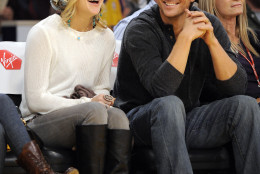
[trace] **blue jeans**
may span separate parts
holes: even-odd
[[[0,124],[0,173],[2,173],[4,166],[4,162],[6,150],[6,146],[5,133],[3,126]]]
[[[195,108],[190,112],[186,113],[182,102],[177,96],[168,96],[166,97],[158,98],[145,105],[132,109],[127,115],[130,122],[130,127],[134,136],[136,145],[148,145],[152,146],[156,157],[159,174],[191,174],[193,173],[188,153],[188,148],[210,148],[217,147],[232,141],[237,174],[257,174],[260,170],[260,110],[255,99],[245,96],[236,96],[218,101]]]
[[[7,95],[1,94],[0,95],[0,173],[2,173],[2,170],[4,165],[4,161],[6,149],[6,141],[10,146],[11,148],[15,153],[18,156],[22,151],[23,146],[31,140],[29,136],[25,127],[20,119],[20,115],[18,112],[16,107],[12,101]]]

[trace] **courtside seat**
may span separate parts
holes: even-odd
[[[191,149],[189,152],[190,157],[195,174],[234,174],[234,162],[232,152],[230,145],[227,145],[222,147],[211,149]],[[21,98],[23,79],[24,53],[25,43],[17,42],[0,42],[0,50],[8,50],[14,54],[18,57],[22,59],[22,65],[20,70],[7,70],[0,64],[0,74],[1,78],[0,93],[4,93],[9,95],[13,100],[17,106],[20,104]],[[155,157],[153,151],[151,147],[134,147],[132,152],[130,166],[130,174],[156,174],[156,168]],[[76,166],[75,152],[71,150],[65,149],[55,149],[48,147],[43,146],[42,151],[47,160],[55,171],[62,172],[70,166]],[[25,174],[25,171],[16,164],[16,158],[12,152],[7,152],[5,160],[5,166],[3,174]],[[116,52],[113,63],[111,70],[112,74],[111,79],[111,87],[113,87],[114,79],[115,81],[117,61],[121,43],[117,40]],[[0,53],[0,60],[2,58]]]
[[[232,151],[229,144],[225,146],[211,149],[193,149],[189,151],[189,154],[193,170],[195,174],[235,174],[233,161]],[[153,151],[151,147],[134,147],[132,152],[131,161],[131,174],[156,174],[156,166],[155,157]]]

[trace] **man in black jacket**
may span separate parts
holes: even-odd
[[[232,141],[235,157],[237,173],[249,174],[257,174],[260,169],[260,111],[254,98],[239,95],[244,93],[246,86],[246,73],[230,49],[230,42],[223,27],[217,18],[207,13],[202,13],[197,7],[191,7],[194,0],[156,0],[157,4],[131,21],[125,30],[119,60],[117,76],[114,88],[114,94],[116,98],[115,105],[125,111],[130,121],[130,126],[135,139],[135,145],[148,145],[152,146],[156,157],[159,174],[192,174],[192,169],[188,154],[187,148],[210,148],[220,146]],[[210,103],[202,106],[199,101],[202,89],[206,91],[205,81],[210,81],[218,93],[227,98]]]

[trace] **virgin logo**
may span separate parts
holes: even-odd
[[[22,60],[15,55],[10,52],[7,50],[0,50],[0,61],[2,65],[3,65],[6,70],[17,70],[21,69]]]
[[[114,52],[113,62],[112,63],[112,67],[117,67],[118,65],[118,60],[119,56],[118,53]]]

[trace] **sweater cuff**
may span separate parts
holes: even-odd
[[[247,77],[243,69],[238,67],[238,68],[236,72],[230,79],[222,81],[221,80],[217,80],[217,85],[223,90],[221,91],[225,91],[226,94],[231,95],[235,95],[244,94],[245,90],[246,90],[247,82]]]
[[[170,90],[171,89],[178,88],[184,76],[182,73],[181,73],[167,61],[165,61],[161,66],[157,74],[157,77],[161,84],[168,86]]]
[[[84,103],[91,102],[91,99],[93,98],[81,97],[80,99],[80,103]]]

